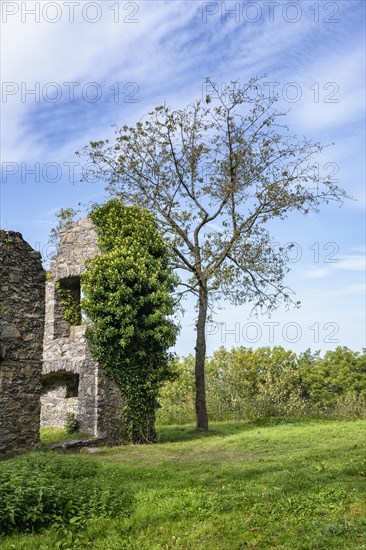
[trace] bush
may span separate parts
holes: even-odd
[[[320,358],[318,352],[313,353],[309,350],[298,355],[279,346],[271,348],[265,347],[254,349],[241,347],[228,350],[223,347],[213,353],[206,363],[206,399],[210,421],[223,421],[250,420],[280,416],[289,417],[310,416],[336,418],[364,418],[366,414],[366,353],[354,352],[345,347],[339,347]],[[191,355],[174,363],[175,380],[171,381],[164,386],[160,393],[160,408],[157,415],[157,421],[161,424],[182,424],[194,422],[194,359]]]
[[[80,458],[45,454],[31,454],[0,463],[0,533],[7,534],[14,532],[40,531],[53,525],[73,525],[79,527],[92,518],[127,515],[132,511],[133,503],[132,495],[125,489],[123,476],[116,469]]]
[[[78,427],[78,422],[77,418],[75,414],[68,412],[70,413],[66,413],[66,418],[65,427],[67,434],[72,434],[78,431],[79,425]]]
[[[362,395],[358,395],[353,392],[348,393],[348,394],[340,396],[335,402],[332,406],[327,409],[326,414],[328,417],[336,419],[343,419],[366,418],[366,398]]]
[[[301,399],[298,379],[296,357],[294,353],[279,346],[273,348],[265,347],[254,350],[242,347],[230,350],[220,349],[214,353],[209,363],[207,370],[208,406],[211,413],[211,418],[215,417],[215,420],[238,420],[287,415],[303,415],[304,405]]]
[[[159,406],[156,417],[157,423],[162,425],[179,424],[186,424],[195,422],[195,409],[194,400],[195,390],[194,367],[194,357],[190,355],[180,361],[177,359],[173,361],[171,366],[174,379],[165,384],[160,391],[159,398]]]
[[[302,392],[313,404],[325,410],[331,410],[337,407],[340,402],[344,399],[349,399],[352,395],[356,400],[361,401],[366,399],[366,352],[360,353],[352,351],[346,347],[338,346],[335,350],[326,352],[323,358],[316,356],[310,356],[309,350],[300,356],[298,361]]]

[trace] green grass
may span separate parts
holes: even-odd
[[[208,434],[191,433],[192,427],[159,427],[160,443],[153,446],[132,446],[105,448],[93,456],[82,455],[86,461],[93,460],[111,464],[115,470],[125,475],[126,485],[136,494],[136,508],[131,518],[94,520],[82,533],[60,537],[49,530],[42,535],[14,536],[0,542],[1,550],[20,549],[52,548],[63,539],[60,548],[129,549],[241,549],[250,548],[347,550],[366,548],[365,463],[365,423],[361,421],[302,421],[295,422],[215,423]]]
[[[70,434],[67,433],[66,429],[55,428],[51,427],[42,427],[40,430],[40,437],[42,446],[45,446],[69,440],[89,439],[91,436],[82,432],[77,432]]]

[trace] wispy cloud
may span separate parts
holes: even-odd
[[[324,268],[320,268],[318,269],[312,269],[304,272],[304,275],[309,278],[320,279],[318,278],[323,278],[329,275],[329,270]]]
[[[69,9],[61,1],[62,17],[58,23],[36,22],[32,15],[22,24],[19,13],[3,25],[2,80],[18,87],[18,92],[8,96],[2,104],[2,159],[6,162],[42,163],[79,161],[73,154],[90,141],[113,137],[113,124],[133,124],[154,107],[166,101],[175,108],[181,108],[201,96],[204,76],[211,76],[218,84],[239,78],[242,84],[253,75],[266,75],[264,93],[269,91],[268,83],[276,83],[275,91],[279,93],[279,109],[289,111],[287,122],[292,132],[327,143],[336,142],[318,159],[321,172],[329,174],[325,164],[337,162],[339,184],[360,201],[356,203],[347,203],[343,209],[306,218],[307,225],[289,217],[280,232],[285,242],[302,239],[302,256],[298,263],[291,265],[299,274],[290,286],[297,290],[298,281],[307,282],[301,299],[311,304],[306,322],[310,325],[318,318],[332,320],[335,316],[339,296],[354,297],[342,301],[342,318],[353,319],[355,310],[361,315],[360,271],[364,269],[364,247],[354,246],[360,239],[361,207],[364,203],[364,27],[365,3],[355,0],[344,2],[278,2],[213,2],[219,10],[204,23],[202,15],[203,3],[180,0],[153,0],[128,3],[138,6],[137,23],[123,22],[130,11],[122,9],[126,3],[106,0],[98,3],[103,15],[94,25],[80,18],[84,3],[75,3],[75,21],[71,24],[65,14]],[[47,242],[49,232],[55,213],[61,208],[104,198],[103,182],[82,185],[70,183],[66,177],[55,183],[44,181],[35,183],[30,176],[24,184],[19,173],[3,187],[3,207],[8,227],[22,230],[28,242]],[[331,250],[324,248],[328,241],[339,243],[342,254],[338,263],[323,263]],[[62,98],[55,102],[46,100],[44,87],[52,81],[62,88]],[[101,88],[102,96],[96,103],[87,99],[85,86],[94,82]],[[137,86],[136,102],[129,102],[124,87],[129,82]],[[223,23],[221,11],[239,5],[239,17],[228,16]],[[297,22],[288,21],[295,14],[291,3],[300,6],[301,16]],[[319,247],[319,262],[312,264],[315,240]],[[39,85],[39,98],[23,94]],[[248,21],[254,14],[257,5],[262,16],[255,22]],[[64,83],[75,83],[73,100],[69,100],[69,86]],[[114,23],[114,17],[117,4],[120,8],[120,22]],[[336,5],[335,22],[327,22],[333,9]],[[276,17],[269,19],[270,4]],[[121,94],[115,102],[116,86]],[[297,90],[300,96],[294,101],[293,94]]]
[[[338,262],[331,264],[333,268],[338,269],[344,270],[359,271],[365,271],[366,265],[366,260],[365,256],[357,255],[349,255],[347,256],[340,256]]]
[[[364,243],[363,245],[359,245],[352,247],[352,249],[353,251],[361,253],[366,254],[366,246]]]
[[[318,300],[319,298],[323,299],[336,298],[336,297],[340,298],[346,296],[364,296],[366,292],[366,283],[353,283],[351,284],[345,284],[342,286],[336,285],[333,287],[327,289],[322,287],[305,289],[304,294],[310,297],[314,297]],[[316,306],[316,301],[312,304]]]

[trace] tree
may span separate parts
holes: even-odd
[[[156,397],[161,386],[171,375],[169,348],[174,345],[178,329],[169,317],[174,313],[174,291],[177,281],[169,266],[169,254],[166,244],[160,234],[152,214],[137,207],[126,207],[118,200],[112,200],[91,212],[90,216],[98,231],[101,253],[88,262],[81,281],[84,294],[82,308],[92,322],[87,328],[86,335],[91,344],[91,352],[98,361],[106,374],[118,384],[126,408],[127,438],[134,443],[154,442],[155,438],[155,411],[158,405]]]
[[[337,346],[336,350],[328,350],[323,357],[313,357],[312,362],[307,361],[306,353],[300,356],[299,367],[303,392],[315,405],[322,407],[329,407],[337,403],[340,397],[344,397],[348,395],[352,395],[364,400],[366,399],[366,349],[361,353],[355,352],[344,346]]]
[[[299,389],[297,369],[297,358],[295,353],[280,346],[270,347],[262,347],[255,349],[242,347],[228,350],[222,347],[214,352],[207,365],[208,391],[208,404],[212,406],[215,401],[214,410],[218,411],[220,407],[229,414],[229,418],[243,419],[250,417],[256,418],[263,417],[287,415],[292,413],[299,414],[302,409],[302,403]]]
[[[209,307],[227,298],[235,304],[252,303],[254,311],[271,312],[282,303],[296,305],[284,283],[284,275],[288,271],[286,255],[277,253],[271,247],[271,237],[266,225],[273,219],[285,219],[292,210],[304,214],[317,210],[323,202],[340,201],[347,196],[343,190],[317,173],[314,156],[324,149],[321,144],[290,136],[287,127],[281,124],[282,113],[275,109],[277,98],[265,97],[259,91],[258,78],[253,78],[241,88],[236,81],[222,91],[208,78],[213,93],[182,110],[175,111],[167,105],[157,107],[133,127],[124,126],[116,129],[116,142],[102,141],[91,142],[84,150],[99,177],[107,181],[109,192],[127,203],[148,208],[156,214],[161,229],[169,240],[174,257],[171,267],[188,272],[187,278],[182,280],[182,293],[191,292],[196,296],[198,313],[195,353],[196,409],[197,429],[208,430],[205,394],[206,325]]]

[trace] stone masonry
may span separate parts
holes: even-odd
[[[45,291],[45,273],[42,267],[40,254],[32,249],[23,239],[21,234],[16,232],[0,230],[0,304],[1,308],[0,319],[0,452],[18,451],[38,446],[39,442],[42,355],[42,345],[44,329]]]
[[[98,254],[97,234],[91,221],[87,217],[80,220],[62,234],[58,252],[52,261],[46,284],[46,312],[44,342],[41,408],[41,425],[64,427],[67,412],[75,413],[80,430],[113,443],[119,443],[122,439],[123,430],[122,403],[119,391],[116,385],[105,377],[98,364],[90,355],[88,343],[84,335],[84,326],[71,326],[64,318],[64,311],[59,294],[55,286],[56,280],[64,288],[70,290],[77,302],[81,299],[80,276],[85,269],[85,262]]]

